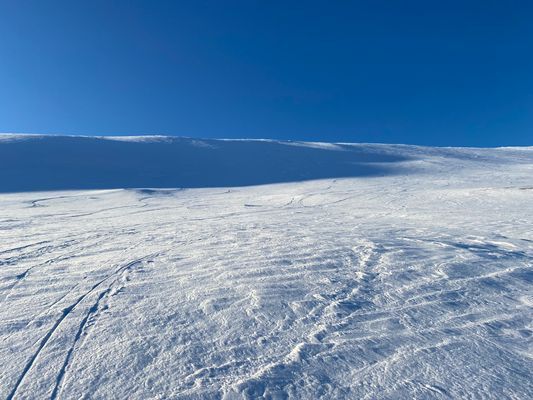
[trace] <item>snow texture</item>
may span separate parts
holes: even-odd
[[[532,394],[533,160],[533,148],[477,149],[431,148],[389,145],[307,144],[261,141],[227,141],[180,139],[118,141],[88,138],[3,137],[0,141],[0,355],[0,398],[13,399],[414,399],[530,399]],[[70,162],[72,175],[46,176]],[[250,162],[250,168],[227,178],[223,173],[236,171]],[[107,177],[108,169],[116,163],[119,170]],[[131,187],[137,183],[148,183],[149,189]],[[184,184],[162,189],[168,181]],[[128,189],[109,189],[120,182]],[[62,189],[40,193],[31,189]]]

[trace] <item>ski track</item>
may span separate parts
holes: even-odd
[[[62,323],[79,304],[105,282],[119,274],[123,273],[144,260],[155,255],[140,258],[130,262],[119,268],[114,272],[96,283],[86,292],[77,299],[74,303],[62,310],[62,314],[56,321],[50,330],[45,335],[40,342],[35,353],[31,356],[17,380],[11,392],[8,394],[7,399],[10,400],[14,398],[20,385],[50,339]],[[56,398],[58,389],[75,346],[81,335],[89,317],[95,313],[102,298],[111,291],[111,287],[116,280],[112,284],[98,295],[96,302],[90,307],[82,320],[78,331],[74,339],[72,346],[67,353],[64,363],[59,372],[51,398]]]
[[[109,286],[99,294],[94,304],[90,307],[80,323],[78,330],[74,338],[72,345],[68,351],[57,377],[55,385],[52,392],[51,399],[56,399],[61,388],[62,381],[72,357],[74,350],[76,347],[86,329],[89,318],[93,317],[95,319],[99,309],[100,303],[114,290],[113,287],[119,281],[123,275],[129,271],[135,266],[143,262],[148,259],[152,259],[158,256],[154,254],[149,256],[137,259],[118,269],[112,276],[121,275],[115,278]],[[91,291],[104,282],[103,280],[91,289]],[[111,276],[105,279],[106,280],[112,277]]]
[[[533,150],[459,150],[463,158],[450,163],[451,148],[425,154],[416,174],[365,178],[349,178],[229,189],[121,190],[0,194],[0,361],[0,397],[8,399],[127,398],[225,399],[438,399],[461,398],[528,399],[533,391],[533,312],[533,191]]]

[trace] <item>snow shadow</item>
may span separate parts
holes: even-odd
[[[186,188],[243,186],[331,178],[380,176],[401,173],[400,161],[406,161],[409,157],[387,153],[371,146],[249,140],[202,140],[174,137],[110,138],[23,135],[19,136],[3,136],[0,141],[0,192],[13,192],[82,189],[141,188]]]

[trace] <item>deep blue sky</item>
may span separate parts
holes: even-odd
[[[408,143],[438,145],[533,145],[533,1],[236,1],[46,1],[0,0],[0,132],[15,132],[86,134],[167,134],[198,137],[242,137],[335,141]]]

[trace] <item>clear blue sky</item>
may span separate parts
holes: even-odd
[[[15,132],[86,134],[165,134],[199,137],[243,137],[358,142],[377,142],[476,146],[533,145],[533,1],[233,1],[229,0],[205,1],[46,1],[0,0],[0,132]]]

